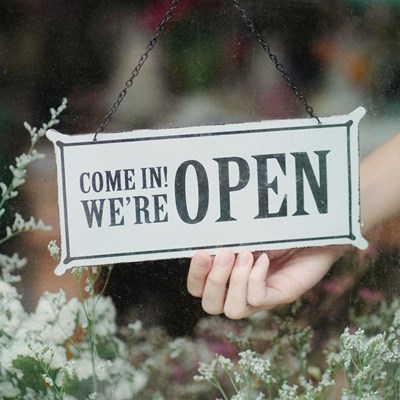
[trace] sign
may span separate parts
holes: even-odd
[[[98,135],[98,140],[94,143],[92,134],[68,136],[49,129],[47,136],[54,144],[57,164],[62,258],[55,274],[61,274],[72,267],[192,256],[195,250],[203,249],[211,253],[222,247],[228,247],[236,251],[246,248],[251,251],[350,243],[364,249],[367,244],[360,232],[359,215],[359,170],[358,125],[366,110],[359,107],[349,115],[321,118],[321,124],[312,119],[265,121],[261,122],[155,130],[140,130],[130,132]]]

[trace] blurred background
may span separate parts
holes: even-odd
[[[0,180],[6,181],[11,177],[7,166],[28,146],[29,136],[23,127],[24,120],[36,127],[49,118],[49,107],[58,107],[63,97],[68,98],[68,106],[57,129],[68,134],[95,132],[117,97],[170,5],[170,1],[86,0],[0,0]],[[303,107],[255,39],[246,29],[231,1],[201,0],[181,0],[179,7],[106,130],[111,132],[137,129],[235,122],[282,118],[309,118]],[[361,157],[366,155],[400,130],[400,2],[396,0],[270,0],[265,2],[246,1],[242,3],[266,41],[319,116],[348,113],[361,105],[368,110],[360,126]],[[172,335],[188,334],[202,313],[199,301],[186,295],[185,283],[188,259],[116,266],[108,289],[120,311],[120,322],[137,316],[148,324],[164,324]],[[16,241],[3,252],[17,251],[31,260],[23,281],[31,283],[23,288],[25,305],[34,309],[38,296],[45,290],[58,290],[61,286],[70,296],[76,290],[69,274],[61,279],[52,275],[55,263],[47,253],[47,242],[59,237],[55,163],[52,146],[44,139],[40,149],[48,156],[29,168],[29,180],[19,201],[12,203],[16,210],[23,206],[25,217],[33,215],[53,225],[53,232],[27,235],[20,241]],[[349,282],[330,276],[322,287],[342,297],[341,306],[324,303],[323,307],[338,315],[357,294],[367,296],[390,296],[399,292],[399,220],[389,222],[371,235],[371,245],[367,253],[354,255],[343,268],[357,272]]]

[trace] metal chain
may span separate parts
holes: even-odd
[[[302,94],[289,75],[284,69],[283,65],[279,62],[275,54],[273,54],[269,45],[265,41],[262,36],[258,31],[255,26],[253,22],[248,16],[245,10],[241,6],[238,0],[233,0],[234,6],[237,10],[240,16],[243,20],[248,29],[255,35],[257,40],[263,48],[268,55],[270,59],[275,65],[276,69],[281,73],[282,77],[286,80],[296,96],[305,107],[306,112],[313,118],[317,120],[320,125],[321,123],[320,119],[316,116],[312,107],[308,103],[303,94]]]
[[[113,104],[109,112],[104,118],[101,124],[95,133],[93,141],[96,142],[98,133],[102,133],[111,120],[112,116],[117,110],[127,93],[127,91],[132,85],[134,80],[139,74],[142,67],[148,58],[149,54],[153,49],[164,30],[166,25],[173,15],[173,13],[178,6],[180,0],[172,0],[170,7],[164,16],[157,28],[155,34],[150,41],[145,51],[140,58],[137,64],[133,70],[130,77],[126,82],[124,87]],[[282,77],[286,80],[296,96],[305,107],[306,111],[311,117],[316,119],[320,125],[320,119],[315,114],[313,109],[308,103],[304,96],[297,87],[289,75],[284,69],[283,65],[279,62],[276,56],[272,52],[270,48],[256,28],[252,20],[248,17],[246,12],[241,6],[238,0],[233,0],[234,6],[243,20],[248,29],[256,36],[257,40],[269,56],[270,60],[274,63],[277,70],[281,73]]]
[[[127,91],[132,85],[134,79],[138,76],[141,69],[144,64],[148,58],[149,54],[155,46],[159,37],[160,37],[164,30],[166,25],[173,15],[173,13],[178,6],[180,0],[173,0],[169,9],[165,14],[161,22],[158,26],[155,34],[150,41],[146,49],[146,50],[140,58],[137,64],[133,70],[129,79],[127,80],[123,89],[119,94],[116,100],[112,106],[108,114],[104,118],[100,126],[95,133],[93,141],[96,142],[98,133],[102,133],[111,120],[112,116],[117,110],[126,95]]]

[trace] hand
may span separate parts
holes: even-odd
[[[223,313],[231,319],[238,319],[247,317],[261,310],[268,310],[282,304],[286,304],[294,301],[315,285],[329,270],[332,265],[345,251],[346,246],[328,246],[320,247],[272,251],[268,253],[252,253],[248,251],[241,251],[237,256],[229,249],[220,249],[214,258],[205,252],[199,252],[195,254],[191,261],[187,282],[188,291],[195,297],[201,297],[203,309],[208,313],[215,315]]]

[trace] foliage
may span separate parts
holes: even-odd
[[[30,313],[26,312],[21,303],[21,298],[13,284],[21,280],[17,273],[28,262],[17,254],[11,256],[0,254],[0,399],[114,399],[119,400],[132,398],[146,384],[146,374],[139,368],[135,368],[125,356],[127,353],[125,344],[116,336],[117,329],[115,321],[116,312],[112,301],[100,293],[95,293],[95,288],[99,281],[100,269],[76,269],[74,273],[79,288],[83,287],[80,300],[73,298],[68,300],[63,291],[56,293],[43,293],[34,312]],[[30,134],[31,144],[29,151],[16,158],[15,165],[9,166],[12,176],[10,184],[1,183],[0,218],[5,215],[8,202],[18,196],[18,188],[25,183],[28,165],[43,156],[35,150],[36,143],[45,135],[47,129],[58,123],[58,117],[67,105],[65,99],[57,110],[51,109],[51,120],[39,129],[31,127],[28,123],[23,124]],[[49,229],[41,220],[37,221],[33,218],[26,220],[17,212],[12,224],[3,228],[4,235],[0,240],[1,244],[25,232],[44,229]],[[56,257],[59,249],[53,240],[49,245],[49,252]]]
[[[400,317],[399,300],[397,299],[390,304],[382,302],[378,311],[371,315],[354,317],[354,321],[359,327],[346,328],[340,336],[323,342],[325,358],[322,362],[315,354],[319,349],[312,346],[314,333],[308,326],[301,326],[296,319],[291,316],[283,318],[272,314],[268,314],[261,318],[253,319],[241,334],[239,340],[232,335],[228,335],[239,347],[238,357],[234,360],[218,355],[209,363],[200,365],[199,374],[194,378],[198,381],[205,381],[218,389],[224,399],[300,399],[314,400],[321,399],[398,399],[400,388]],[[379,322],[382,328],[381,333],[376,333],[376,326]]]

